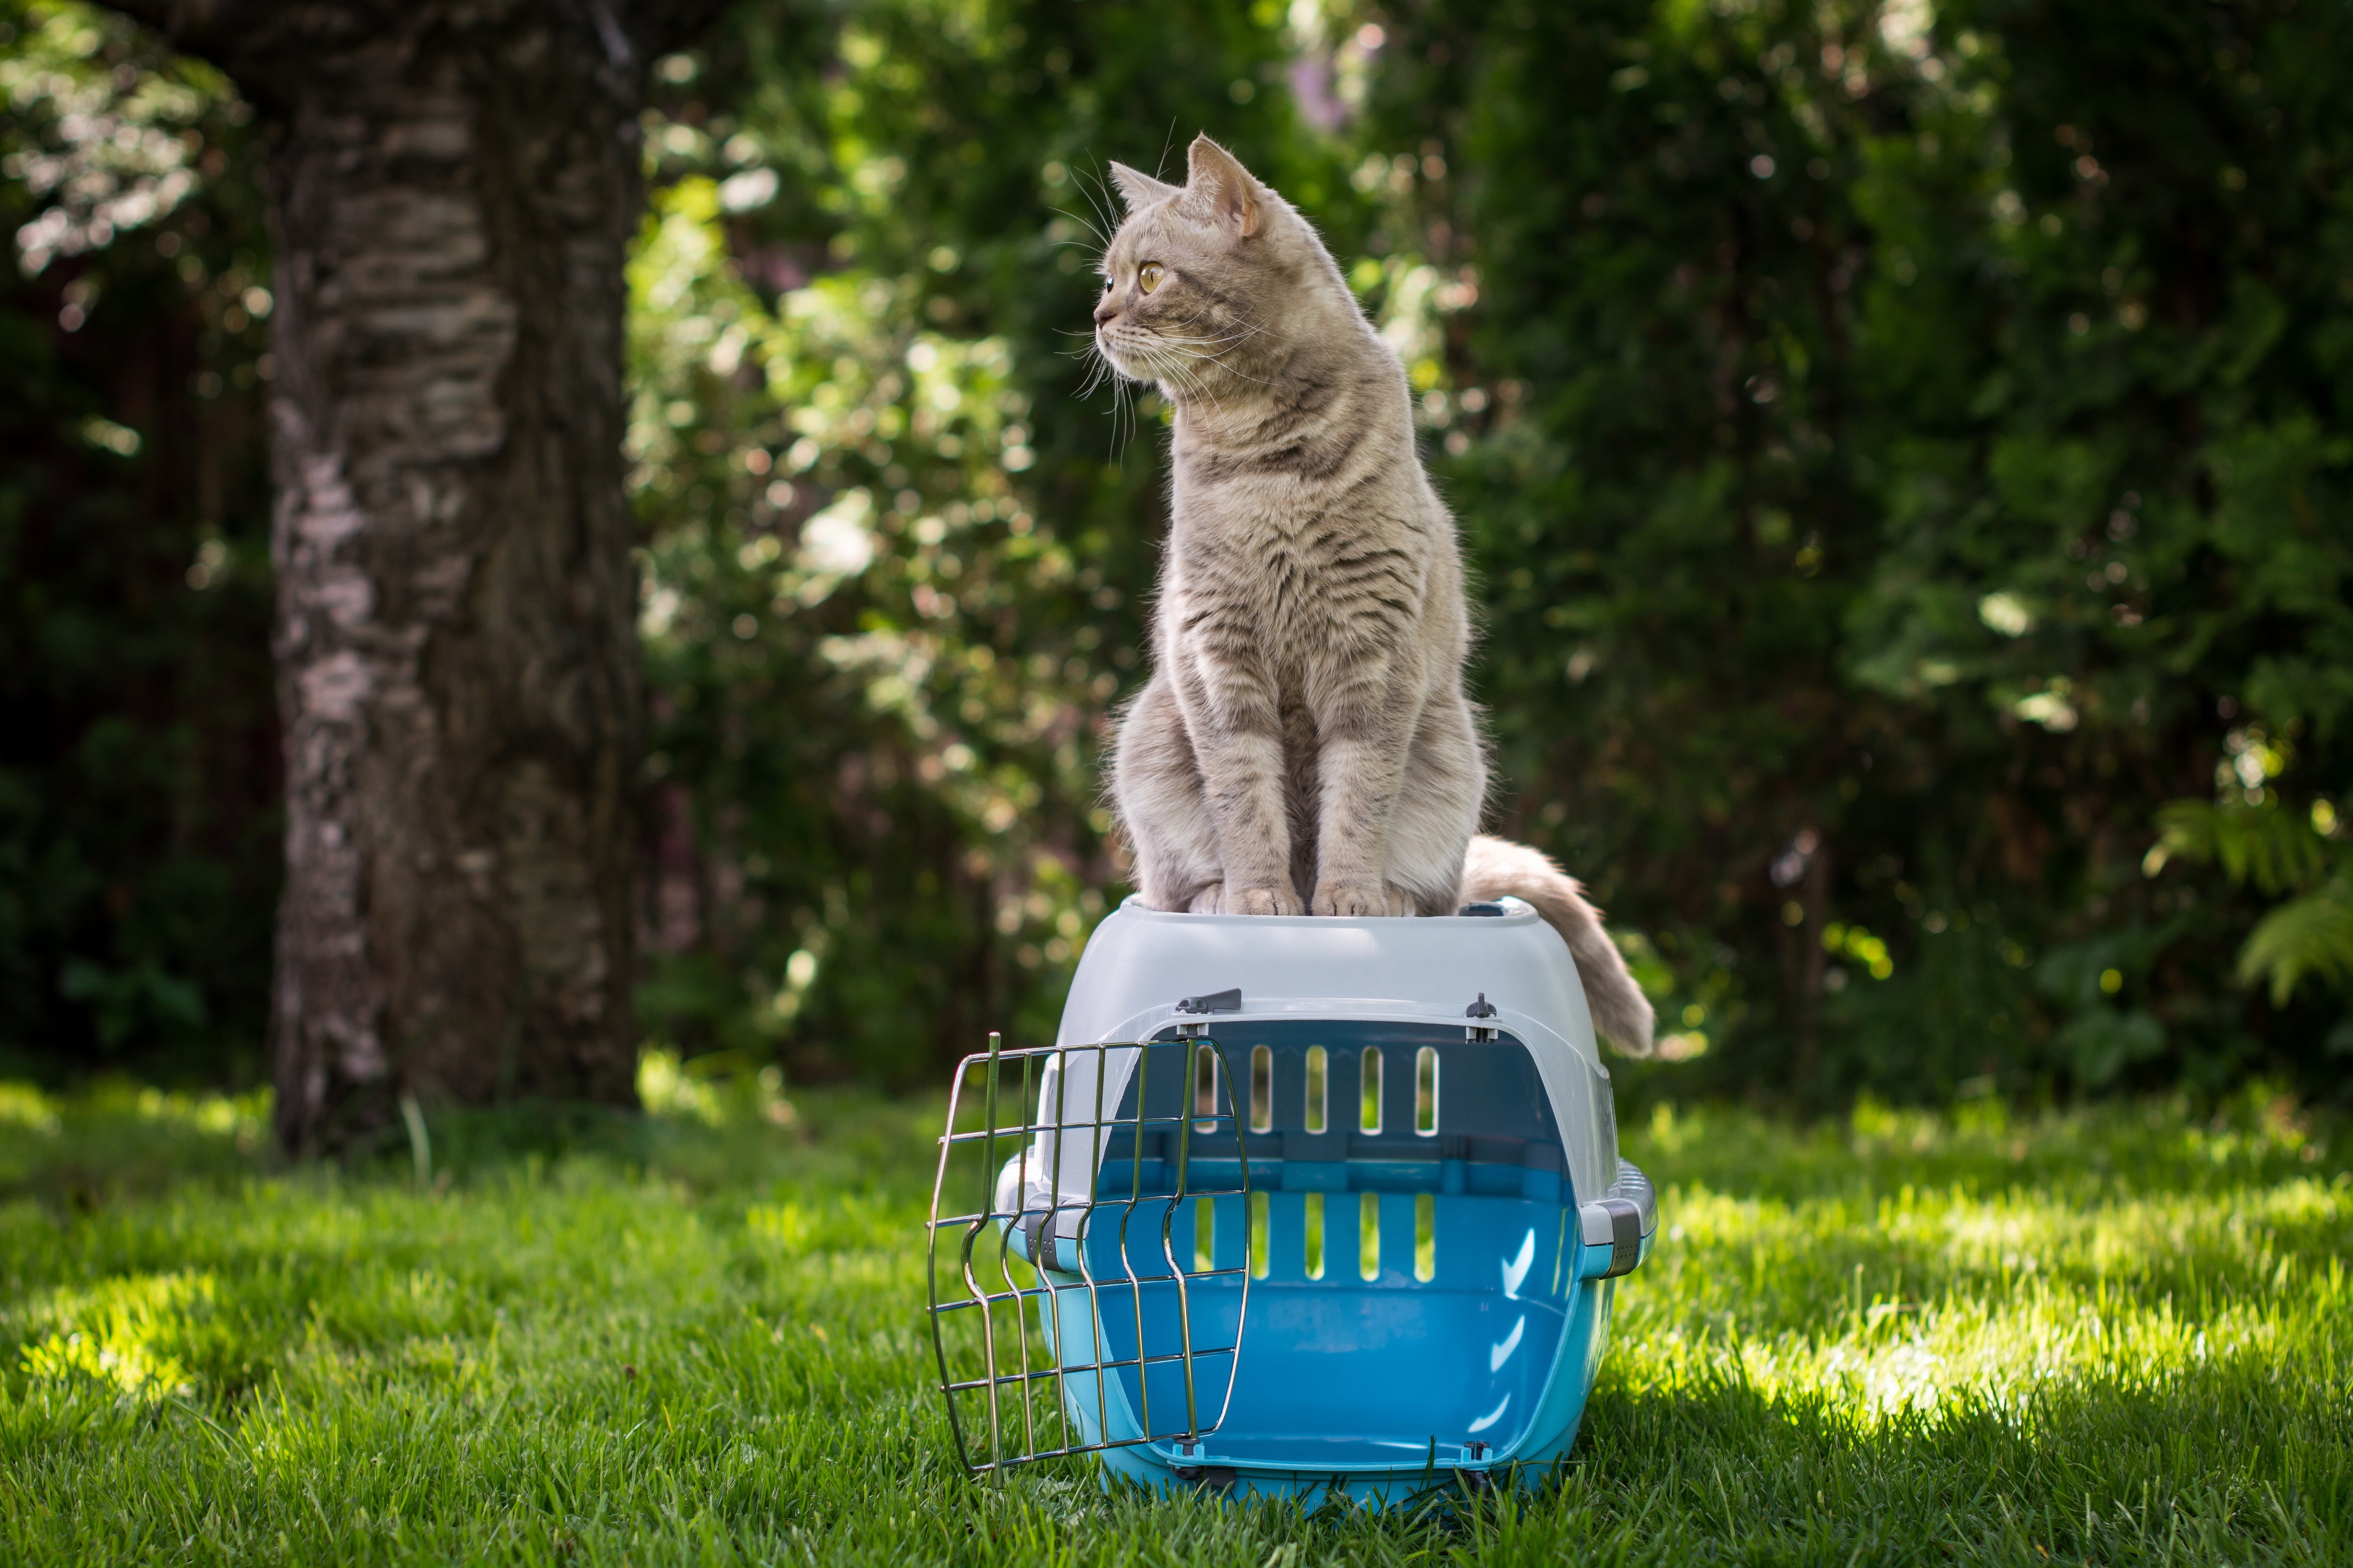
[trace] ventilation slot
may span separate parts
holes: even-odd
[[[1361,1278],[1368,1282],[1377,1279],[1380,1270],[1379,1216],[1379,1194],[1366,1191],[1359,1194],[1359,1270]]]
[[[1328,1131],[1328,1081],[1327,1053],[1324,1046],[1310,1046],[1306,1053],[1303,1128],[1307,1133],[1320,1134]]]
[[[1381,1130],[1382,1052],[1377,1047],[1366,1047],[1361,1053],[1360,1131],[1366,1134],[1378,1134]]]
[[[1419,1136],[1434,1137],[1438,1133],[1439,1119],[1440,1059],[1436,1047],[1423,1046],[1417,1052],[1416,1068],[1415,1131]]]
[[[1252,1047],[1250,1058],[1250,1127],[1251,1131],[1262,1133],[1271,1131],[1272,1126],[1272,1054],[1271,1047],[1262,1044]]]

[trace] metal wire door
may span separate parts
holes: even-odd
[[[944,1395],[961,1460],[976,1475],[1039,1458],[1145,1443],[1173,1444],[1181,1458],[1221,1423],[1230,1400],[1248,1298],[1250,1253],[1249,1178],[1231,1070],[1208,1037],[1007,1050],[993,1033],[988,1051],[965,1058],[957,1070],[943,1134],[929,1228],[928,1310]]]

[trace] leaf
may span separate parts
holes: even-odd
[[[2153,871],[2172,857],[2199,860],[2218,860],[2233,884],[2253,881],[2262,891],[2274,896],[2312,886],[2327,874],[2330,844],[2313,830],[2306,820],[2284,812],[2271,799],[2260,805],[2218,805],[2198,800],[2176,800],[2159,811],[2160,842],[2151,858]]]
[[[2353,899],[2341,883],[2323,890],[2282,905],[2269,912],[2256,927],[2241,952],[2237,967],[2240,983],[2250,985],[2268,977],[2274,1005],[2283,1005],[2307,974],[2340,987],[2353,982]]]

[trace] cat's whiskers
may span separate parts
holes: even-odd
[[[1210,373],[1261,386],[1271,384],[1231,363],[1228,359],[1252,338],[1265,334],[1268,329],[1243,318],[1208,321],[1202,310],[1169,324],[1176,330],[1124,322],[1091,334],[1091,345],[1098,366],[1107,366],[1119,380],[1155,382],[1172,401],[1202,404],[1222,417],[1227,409]],[[1082,393],[1091,393],[1097,382],[1092,377]],[[1126,411],[1134,432],[1134,410]],[[1118,393],[1123,398],[1127,389],[1122,384]],[[1115,404],[1115,424],[1121,410]]]
[[[1160,341],[1176,350],[1187,353],[1187,357],[1194,362],[1215,364],[1225,373],[1261,385],[1271,384],[1226,363],[1222,355],[1232,352],[1233,348],[1246,338],[1209,339],[1164,337]]]
[[[1225,411],[1223,405],[1193,366],[1181,359],[1172,359],[1158,367],[1158,378],[1164,390],[1175,401],[1186,396],[1206,403],[1221,417]]]
[[[1230,353],[1236,339],[1186,337],[1156,331],[1152,334],[1149,348],[1128,350],[1155,378],[1172,384],[1172,397],[1178,391],[1208,404],[1222,416],[1225,405],[1200,366],[1212,365],[1221,374],[1262,386],[1270,384],[1224,362],[1221,353]]]
[[[1098,333],[1090,333],[1082,348],[1064,352],[1071,357],[1084,358],[1090,364],[1090,374],[1077,394],[1085,398],[1108,381],[1113,403],[1109,461],[1118,463],[1137,426],[1131,403],[1130,377],[1114,363]]]
[[[1264,335],[1269,329],[1240,317],[1210,324],[1220,335],[1195,337],[1159,333],[1162,342],[1194,352],[1193,357],[1216,365],[1223,373],[1262,386],[1272,384],[1226,362],[1225,356],[1253,337]],[[1188,327],[1202,325],[1204,312],[1198,311],[1176,325]]]

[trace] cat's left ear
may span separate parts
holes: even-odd
[[[1202,133],[1189,147],[1187,192],[1201,210],[1239,237],[1248,238],[1262,231],[1265,223],[1266,194],[1256,179],[1227,151]]]
[[[1110,163],[1111,174],[1128,210],[1133,213],[1179,194],[1179,188],[1166,184],[1150,175],[1114,161]]]

